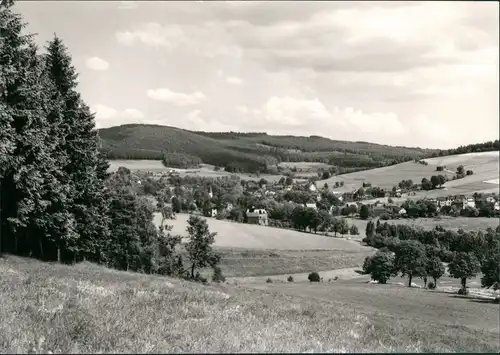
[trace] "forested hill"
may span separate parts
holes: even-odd
[[[354,170],[380,167],[414,159],[418,159],[440,153],[435,150],[389,146],[363,142],[338,141],[316,136],[305,137],[291,136],[275,136],[264,133],[216,132],[195,132],[168,126],[137,124],[129,124],[99,130],[100,136],[103,142],[102,148],[109,159],[162,159],[164,152],[181,153],[200,158],[205,163],[220,166],[233,171],[265,171],[270,167],[282,161],[290,162],[299,161],[322,162]]]

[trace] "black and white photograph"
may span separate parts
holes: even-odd
[[[0,354],[201,353],[500,353],[500,177],[499,1],[172,1],[0,0]]]

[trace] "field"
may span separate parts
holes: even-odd
[[[425,191],[417,192],[417,196],[411,198],[434,197],[445,196],[459,194],[464,194],[469,195],[475,192],[498,192],[500,186],[493,182],[498,182],[499,174],[499,152],[483,152],[481,153],[472,153],[427,159],[428,165],[425,165],[413,162],[407,162],[391,166],[363,171],[336,176],[324,181],[330,186],[334,185],[336,181],[344,181],[344,187],[337,189],[339,191],[351,191],[362,186],[362,182],[370,182],[374,186],[378,186],[386,189],[390,189],[402,180],[412,179],[414,183],[419,183],[423,177],[429,178],[433,175],[444,174],[451,178],[454,172],[459,165],[463,165],[466,170],[474,170],[474,175],[466,177],[462,179],[447,182],[444,189],[429,191]],[[437,172],[435,167],[439,165],[446,165],[447,172]]]
[[[245,180],[252,180],[257,181],[263,178],[271,182],[278,181],[283,175],[260,174],[257,176],[256,174],[234,173],[229,173],[221,170],[217,171],[214,170],[214,166],[207,164],[203,164],[199,169],[178,169],[165,167],[160,160],[132,160],[110,160],[110,167],[108,171],[113,172],[117,171],[119,167],[125,167],[133,171],[150,171],[156,173],[162,172],[166,173],[171,170],[178,172],[180,176],[199,176],[213,178],[235,175]],[[300,181],[300,178],[295,180]]]
[[[87,263],[82,263],[72,267],[10,257],[0,259],[0,353],[122,353],[151,353],[274,352],[496,352],[498,348],[498,306],[452,297],[446,294],[402,287],[359,284],[312,285],[306,284],[288,285],[262,284],[263,291],[242,286],[220,285],[204,286],[172,279],[109,270]]]
[[[210,231],[217,233],[214,245],[218,247],[254,249],[302,250],[326,249],[353,252],[363,252],[368,249],[362,246],[357,242],[307,233],[284,229],[219,220],[212,218],[207,218]],[[186,235],[187,220],[190,216],[187,214],[177,214],[175,220],[168,221],[168,224],[173,226],[172,234]],[[155,223],[160,223],[160,217],[157,213],[155,216]]]
[[[319,250],[275,250],[241,249],[216,248],[218,252],[222,257],[220,266],[225,277],[255,277],[266,278],[266,276],[285,275],[307,273],[314,271],[326,271],[339,269],[352,268],[359,269],[362,265],[365,258],[373,254],[375,250],[367,248],[363,251]],[[210,276],[212,271],[206,270],[201,273]]]

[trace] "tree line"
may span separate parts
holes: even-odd
[[[190,265],[185,267],[176,247],[181,241],[180,237],[170,235],[164,222],[173,216],[160,200],[157,207],[144,197],[139,196],[132,186],[132,176],[129,170],[123,168],[113,175],[108,174],[109,163],[100,151],[100,141],[93,114],[77,90],[77,74],[68,51],[61,39],[55,35],[42,53],[35,44],[33,35],[24,33],[26,24],[20,15],[12,11],[13,0],[0,4],[0,215],[0,254],[7,253],[49,261],[72,263],[85,260],[124,270],[195,277],[195,271],[208,265],[216,267],[219,257],[210,249],[214,236],[208,229],[204,220],[194,218],[190,220],[188,231],[189,237],[185,247]],[[155,227],[152,218],[156,207],[164,216],[160,228]]]
[[[366,231],[366,237],[362,240],[369,245],[379,249],[375,255],[366,259],[363,267],[365,272],[371,274],[373,279],[385,284],[390,278],[400,274],[408,277],[408,283],[410,287],[413,277],[422,277],[427,287],[427,277],[432,277],[435,283],[430,286],[435,287],[437,281],[444,273],[443,262],[449,263],[448,268],[451,276],[460,279],[462,287],[461,292],[467,293],[466,285],[467,279],[474,277],[482,271],[482,287],[500,289],[500,226],[495,229],[489,228],[484,231],[473,231],[467,232],[461,229],[457,231],[447,230],[439,226],[431,230],[427,230],[406,225],[382,224],[378,220],[376,224],[372,221],[367,224]]]

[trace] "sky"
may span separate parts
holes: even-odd
[[[74,65],[79,73],[79,91],[96,116],[97,127],[101,128],[130,123],[143,123],[173,126],[192,130],[265,132],[269,134],[318,135],[338,140],[359,141],[427,148],[445,148],[497,139],[499,135],[499,2],[431,2],[245,1],[178,1],[149,2],[141,1],[19,1],[14,7],[29,24],[27,30],[38,34],[36,39],[42,50],[55,33],[64,41],[72,55]]]

